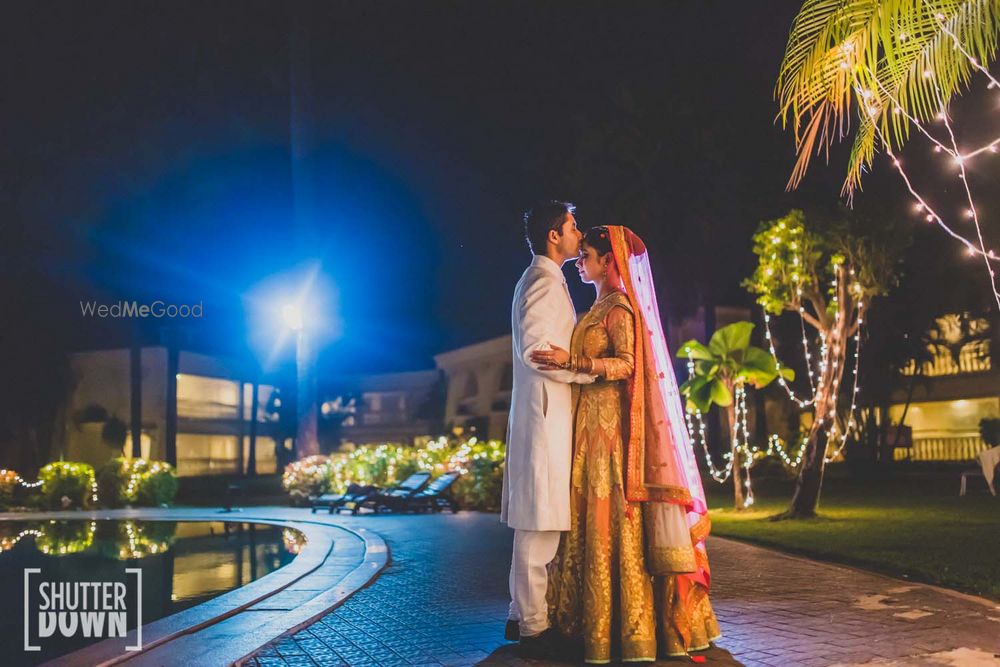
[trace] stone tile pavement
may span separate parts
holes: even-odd
[[[713,572],[713,601],[724,635],[716,648],[703,653],[705,664],[806,666],[849,665],[1000,665],[1000,604],[860,571],[787,556],[771,550],[714,537],[708,543]],[[493,514],[462,512],[456,515],[334,517],[334,521],[375,531],[388,542],[393,561],[377,580],[312,625],[268,645],[247,662],[258,666],[341,665],[538,665],[542,662],[520,660],[513,645],[504,642],[502,634],[508,601],[507,576],[512,535]],[[664,665],[690,661],[682,658],[659,663]]]

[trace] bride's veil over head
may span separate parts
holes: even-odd
[[[695,547],[698,564],[697,572],[688,576],[708,587],[708,564],[704,543],[709,531],[706,500],[690,436],[687,430],[683,405],[661,321],[647,248],[637,235],[624,226],[609,226],[612,249],[625,291],[635,314],[635,372],[629,383],[630,406],[626,447],[625,496],[628,501],[649,503],[647,514],[655,515],[667,504],[680,505],[686,515],[691,544]],[[677,539],[663,533],[668,531],[655,529],[647,530],[647,541],[652,547],[675,548]]]

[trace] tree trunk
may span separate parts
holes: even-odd
[[[814,419],[810,429],[805,452],[796,483],[795,491],[789,507],[784,513],[774,516],[773,520],[815,517],[824,475],[829,433],[836,420],[837,400],[841,381],[846,364],[847,338],[850,317],[843,311],[827,334],[826,369],[821,373],[822,389],[818,391],[816,397]]]
[[[732,467],[732,476],[734,488],[734,506],[736,510],[743,510],[745,501],[740,454],[738,447],[738,441],[735,430],[736,424],[735,398],[734,403],[726,407],[726,412],[731,443],[730,447]]]
[[[891,443],[888,442],[888,429],[890,425],[888,407],[884,410],[883,417],[884,426],[881,432],[884,436],[883,440],[880,444],[884,455],[885,462],[890,464],[895,462],[895,450],[899,444],[903,429],[910,405],[911,405],[917,381],[919,376],[919,365],[910,380],[907,392],[906,400],[898,423],[896,427]]]
[[[825,470],[825,458],[828,441],[828,431],[826,425],[820,425],[818,421],[814,421],[806,447],[806,451],[796,483],[796,488],[789,509],[776,518],[784,519],[789,518],[807,518],[814,517]]]

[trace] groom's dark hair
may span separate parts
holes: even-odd
[[[575,210],[575,206],[569,202],[554,200],[548,200],[537,205],[525,212],[523,217],[526,240],[530,249],[533,254],[544,254],[549,231],[554,229],[557,233],[562,234],[562,225],[568,212],[572,214]]]

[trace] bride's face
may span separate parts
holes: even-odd
[[[581,254],[576,262],[576,266],[580,275],[582,283],[593,284],[606,277],[607,268],[611,258],[610,252],[603,257],[600,257],[596,249],[585,242],[581,246]]]

